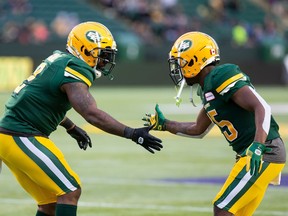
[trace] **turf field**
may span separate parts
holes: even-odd
[[[211,201],[219,190],[234,161],[234,153],[215,127],[203,140],[181,137],[172,135],[167,132],[151,132],[163,140],[164,150],[153,155],[131,141],[105,133],[86,124],[84,120],[74,111],[70,111],[68,116],[89,132],[93,142],[93,148],[86,151],[80,150],[76,142],[61,127],[50,137],[62,150],[73,169],[80,175],[83,185],[83,191],[79,205],[78,214],[82,216],[182,216],[212,216],[212,206]],[[189,102],[189,92],[186,88],[183,94],[183,101],[179,108],[175,104],[174,97],[176,93],[172,86],[169,88],[113,88],[95,87],[92,92],[97,101],[99,108],[105,110],[122,122],[134,127],[142,127],[141,117],[147,112],[154,112],[155,102],[159,104],[166,118],[186,121],[193,120],[200,106],[199,100],[195,100],[199,107],[194,108]],[[35,216],[36,206],[33,200],[23,191],[4,164],[0,179],[0,216]],[[283,173],[283,186],[270,186],[260,207],[256,212],[254,216],[288,216],[288,170],[286,166]],[[269,88],[256,88],[271,105],[274,116],[280,125],[283,139],[288,143],[288,88],[279,87]],[[1,93],[0,99],[2,105],[9,94]],[[3,112],[3,105],[0,110]]]

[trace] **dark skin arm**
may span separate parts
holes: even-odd
[[[265,110],[264,106],[263,105],[256,96],[253,92],[248,86],[245,86],[241,88],[232,96],[232,100],[238,105],[244,109],[248,111],[254,112],[255,116],[255,120],[256,130],[254,141],[261,142],[259,143],[264,143],[267,137],[267,134],[263,128],[263,124],[265,116]],[[269,108],[269,113],[266,113],[266,115],[272,115],[270,114],[270,110]]]
[[[182,122],[172,121],[167,119],[165,123],[166,127],[166,130],[174,134],[180,133],[192,136],[197,136],[203,134],[211,124],[212,123],[208,116],[206,114],[204,109],[203,107],[200,111],[196,120],[196,122]]]
[[[73,83],[68,83],[61,86],[61,90],[66,93],[70,102],[72,106],[87,122],[100,129],[106,132],[119,136],[124,137],[124,130],[126,126],[115,119],[107,113],[99,109],[98,108],[95,100],[88,90],[88,86],[84,84],[79,82]]]

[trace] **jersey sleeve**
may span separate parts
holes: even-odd
[[[224,100],[224,101],[228,101],[233,95],[235,92],[241,88],[246,85],[253,87],[248,76],[242,72],[238,66],[233,64],[229,64],[231,65],[226,65],[225,67],[221,68],[215,76],[212,82],[216,92],[220,95],[221,95]]]
[[[92,85],[94,79],[93,72],[92,68],[85,64],[79,64],[79,62],[70,61],[66,66],[64,70],[64,79],[62,83],[62,84],[66,83],[77,82],[81,82],[85,84],[89,87]]]

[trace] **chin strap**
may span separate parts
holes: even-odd
[[[96,78],[97,79],[101,77],[102,76],[102,72],[96,69],[96,64],[93,68]]]
[[[178,90],[177,94],[175,98],[176,102],[176,105],[179,107],[182,101],[181,95],[184,87],[186,83],[185,79],[183,79],[180,84],[179,87],[180,85],[179,89],[176,85],[176,91]]]
[[[176,105],[179,107],[182,101],[181,95],[184,87],[186,83],[185,79],[183,79],[179,85],[179,87],[178,89],[176,85],[176,88],[177,94],[175,98],[176,102]],[[195,102],[194,104],[193,95],[193,86],[191,86],[190,89],[190,101],[195,108],[196,106]]]
[[[190,101],[194,107],[197,107],[195,103],[194,104],[193,95],[193,86],[190,86],[190,99],[189,97]]]

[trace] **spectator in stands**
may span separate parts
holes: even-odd
[[[44,43],[48,40],[49,36],[50,33],[48,28],[44,22],[40,20],[36,20],[31,26],[31,30],[33,43],[37,43],[35,44],[41,43],[39,44]]]
[[[51,24],[51,28],[54,33],[56,33],[57,36],[61,38],[66,38],[69,33],[73,27],[79,23],[79,18],[77,14],[72,12],[71,13],[66,11],[59,11],[54,19]]]
[[[242,23],[238,22],[237,24],[233,26],[232,31],[232,45],[238,47],[245,47],[247,45],[248,41],[249,40],[247,31],[245,27]]]

